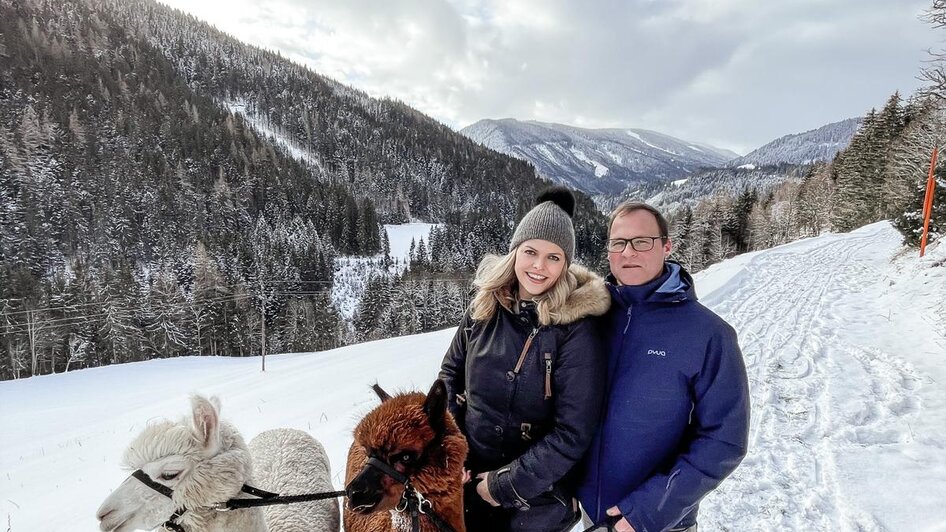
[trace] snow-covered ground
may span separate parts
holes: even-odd
[[[749,455],[736,473],[702,504],[702,527],[708,530],[768,530],[871,531],[946,530],[946,392],[946,243],[919,260],[914,249],[890,262],[900,248],[898,233],[885,221],[842,235],[827,235],[740,257],[710,268],[696,280],[704,302],[737,328],[749,371],[753,410]]]
[[[419,222],[395,225],[385,225],[384,227],[387,233],[389,240],[390,253],[391,257],[403,258],[407,258],[412,240],[417,243],[422,238],[427,244],[429,250],[429,237],[430,231],[438,224],[434,224]]]
[[[373,273],[385,271],[383,254],[369,257],[337,257],[331,297],[336,307],[344,319],[352,319],[365,289],[365,283]],[[411,242],[417,243],[422,239],[428,244],[431,229],[437,224],[416,222],[407,224],[383,225],[389,240],[390,255],[392,262],[387,269],[389,273],[401,273],[409,266],[409,254]]]
[[[583,151],[572,146],[569,151],[579,160],[594,167],[594,175],[599,178],[603,177],[609,173],[609,168],[602,164],[589,158]]]
[[[750,453],[738,471],[702,503],[700,531],[946,531],[946,392],[946,245],[939,245],[919,261],[913,251],[900,255],[899,235],[883,222],[845,235],[827,235],[748,255],[715,266],[696,276],[701,299],[735,326],[739,333],[749,372],[753,406]],[[377,381],[391,389],[428,389],[454,330],[355,345],[327,352],[267,356],[267,372],[259,372],[259,358],[182,358],[121,365],[0,383],[0,522],[13,532],[96,530],[94,513],[100,502],[128,475],[117,466],[123,448],[150,419],[184,416],[192,392],[218,395],[223,402],[223,416],[234,422],[248,438],[267,428],[283,426],[307,430],[322,442],[329,452],[336,486],[342,486],[344,461],[354,423],[377,402],[367,386]]]
[[[290,135],[275,129],[271,126],[266,118],[255,115],[248,111],[246,102],[240,101],[222,101],[223,105],[229,109],[231,113],[239,115],[260,135],[269,139],[285,149],[292,158],[309,165],[322,171],[322,167],[318,160],[295,139]]]

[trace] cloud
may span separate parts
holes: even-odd
[[[911,93],[920,83],[916,78],[927,48],[935,46],[940,37],[917,17],[926,6],[926,0],[790,0],[775,2],[748,0],[598,0],[579,2],[560,0],[269,0],[261,4],[246,0],[208,0],[198,3],[170,0],[170,4],[186,10],[247,42],[275,50],[322,73],[374,95],[396,97],[457,129],[482,118],[510,117],[567,123],[587,127],[643,127],[744,152],[784,134],[810,129],[879,107],[894,90]]]

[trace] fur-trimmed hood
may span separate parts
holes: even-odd
[[[558,318],[557,323],[568,324],[586,317],[604,315],[609,310],[611,303],[611,297],[603,278],[581,265],[571,264],[568,271],[575,276],[577,283],[576,288],[572,290],[563,306],[558,309],[550,309]]]
[[[569,324],[590,316],[602,316],[611,308],[611,296],[602,277],[582,266],[574,263],[568,266],[568,274],[572,275],[576,282],[575,287],[569,294],[564,304],[557,308],[549,308],[549,313],[552,317],[551,323],[542,323],[542,325],[556,324],[561,325]],[[479,264],[476,277],[479,282],[502,257],[494,255],[486,255]],[[515,298],[508,290],[503,293],[498,291],[494,294],[500,305],[509,312]]]

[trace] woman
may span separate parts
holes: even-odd
[[[572,262],[576,245],[573,225],[574,199],[568,189],[555,188],[539,196],[536,206],[520,221],[505,257],[487,256],[478,267],[475,296],[444,359],[440,376],[446,382],[452,411],[469,443],[467,467],[474,479],[466,485],[464,504],[468,531],[551,531],[568,530],[579,518],[573,490],[565,478],[584,453],[591,440],[599,416],[605,367],[589,317],[605,314],[611,301],[602,279]]]

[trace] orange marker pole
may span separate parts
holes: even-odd
[[[929,172],[923,209],[923,216],[924,220],[920,246],[920,257],[924,257],[927,241],[929,224],[932,212],[932,205],[933,195],[935,188],[935,168],[938,156],[938,147],[934,147],[932,155],[931,164]]]

